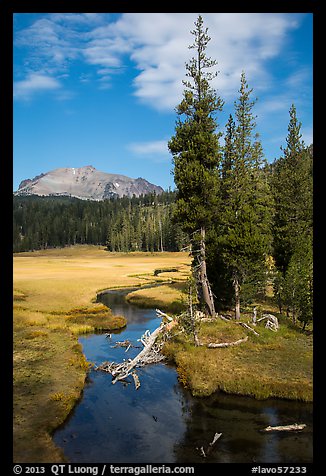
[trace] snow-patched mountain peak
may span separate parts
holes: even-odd
[[[153,184],[142,178],[133,179],[124,175],[108,173],[99,171],[91,165],[87,165],[79,168],[58,168],[48,172],[40,174],[32,179],[23,180],[20,184],[18,190],[13,194],[18,195],[34,195],[47,196],[52,195],[67,196],[71,196],[82,199],[102,200],[113,197],[129,196],[130,197],[155,192],[159,194],[163,192],[162,187]]]

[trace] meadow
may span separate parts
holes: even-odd
[[[63,462],[65,457],[52,441],[51,435],[66,419],[81,396],[90,363],[85,360],[77,337],[83,333],[124,328],[127,323],[123,316],[113,316],[108,308],[96,302],[97,293],[106,289],[134,287],[158,283],[162,285],[134,290],[126,298],[131,302],[146,307],[157,307],[170,313],[179,313],[185,306],[184,290],[190,271],[190,258],[187,253],[108,253],[104,247],[79,245],[65,248],[14,254],[14,462]],[[256,327],[259,337],[233,322],[219,320],[199,323],[198,334],[201,343],[234,341],[248,335],[248,342],[235,347],[210,349],[205,346],[195,347],[191,337],[179,332],[178,327],[174,328],[176,336],[165,344],[164,351],[167,357],[176,364],[179,380],[194,396],[207,396],[216,391],[252,396],[261,399],[273,397],[311,402],[313,398],[312,388],[313,366],[313,339],[311,329],[304,333],[287,318],[279,314],[271,296],[258,304],[262,312],[271,312],[279,318],[280,330],[275,333],[260,324]],[[242,313],[242,322],[250,322],[251,315],[250,311]]]
[[[258,336],[237,325],[233,321],[227,322],[218,319],[214,322],[199,324],[198,337],[201,343],[205,344],[212,343],[233,342],[248,336],[248,341],[235,347],[219,348],[209,348],[205,345],[197,347],[193,346],[193,340],[183,334],[179,334],[174,341],[167,342],[164,349],[165,354],[176,364],[179,378],[185,387],[189,389],[194,396],[207,396],[220,390],[226,393],[251,396],[257,399],[278,398],[308,402],[313,402],[313,337],[302,332],[299,327],[292,325],[289,319],[274,312],[277,316],[280,324],[280,329],[276,333],[266,328],[263,323],[255,327]],[[243,314],[241,321],[250,324],[250,315]]]
[[[113,316],[105,306],[96,302],[96,296],[101,290],[167,281],[167,277],[155,270],[178,268],[175,278],[185,280],[190,270],[190,260],[187,253],[133,253],[123,254],[106,252],[104,247],[80,245],[65,248],[14,254],[14,410],[14,462],[57,462],[64,461],[64,456],[52,441],[51,435],[58,426],[64,422],[80,397],[83,389],[89,365],[85,360],[77,335],[98,330],[111,330],[124,327],[126,323],[124,316]],[[177,288],[172,299],[177,300],[180,293]]]

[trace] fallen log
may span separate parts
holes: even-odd
[[[219,314],[219,317],[226,322],[229,322],[231,319],[228,317],[226,317],[221,314]]]
[[[245,338],[237,340],[238,341],[223,343],[212,343],[206,344],[206,345],[209,348],[223,348],[231,346],[235,346],[247,341],[248,340],[248,336],[245,337]],[[203,344],[201,343],[200,345],[204,346],[205,344]]]
[[[157,338],[166,325],[162,322],[159,327],[154,330],[152,334],[146,333],[141,339],[142,344],[143,342],[144,347],[136,356],[134,359],[128,361],[121,369],[113,370],[111,375],[115,378],[112,381],[113,384],[129,375],[136,365],[143,365],[147,363],[153,363],[153,358],[147,359],[146,358],[152,349],[154,345]]]
[[[212,317],[204,317],[200,319],[201,324],[202,322],[206,322],[210,323],[212,322],[216,322],[216,318]]]
[[[162,319],[160,326],[151,333],[147,329],[139,340],[143,345],[143,349],[132,359],[125,360],[121,363],[105,362],[95,369],[105,371],[111,374],[113,378],[112,383],[114,384],[119,380],[125,380],[130,374],[133,377],[136,389],[138,389],[140,385],[140,381],[134,369],[141,366],[152,363],[157,363],[166,358],[160,352],[164,343],[162,342],[158,344],[157,341],[158,336],[165,330],[169,330],[175,323],[174,319],[164,313],[157,308],[156,312]],[[127,351],[131,346],[134,347],[129,340],[117,342],[115,346],[120,347],[126,347]]]
[[[262,430],[262,431],[266,432],[277,431],[299,431],[303,430],[306,426],[306,424],[299,424],[295,423],[295,424],[280,426],[269,426]]]

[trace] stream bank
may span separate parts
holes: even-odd
[[[167,364],[148,365],[138,371],[142,386],[136,391],[133,384],[111,383],[111,376],[101,372],[91,371],[81,400],[64,426],[55,433],[54,442],[63,449],[67,459],[71,462],[145,463],[149,462],[172,463],[221,462],[247,462],[308,463],[312,461],[312,404],[271,399],[260,401],[246,397],[216,393],[204,398],[196,398],[179,383],[175,367]],[[102,333],[79,338],[86,358],[97,365],[106,360],[120,361],[124,358],[133,358],[139,349],[130,349],[127,356],[124,348],[113,348],[115,342],[127,339],[135,343],[146,329],[153,330],[160,324],[154,309],[140,309],[125,301],[123,291],[103,293],[100,298],[116,314],[124,315],[128,321],[128,327],[118,334],[112,333],[111,341]],[[259,431],[269,425],[286,424],[295,422],[307,424],[304,432],[289,434],[265,434]],[[208,446],[216,432],[221,432],[222,436],[208,457],[204,459],[198,448]]]

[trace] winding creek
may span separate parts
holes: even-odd
[[[178,383],[176,370],[173,366],[161,363],[147,366],[138,370],[141,386],[136,392],[133,382],[129,385],[118,382],[112,386],[110,374],[91,370],[81,400],[65,424],[54,435],[54,442],[62,448],[67,459],[72,463],[196,463],[201,462],[218,463],[222,462],[241,463],[287,463],[300,464],[312,462],[312,405],[271,399],[263,401],[220,393],[215,394],[207,398],[195,398]],[[154,309],[141,309],[124,301],[125,294],[131,290],[105,292],[99,295],[99,300],[111,308],[113,313],[125,315],[129,324],[121,333],[112,334],[111,340],[101,333],[79,338],[86,358],[97,365],[107,360],[118,362],[135,356],[139,349],[131,348],[126,355],[125,348],[113,348],[114,342],[128,339],[135,345],[146,329],[154,330],[160,323]],[[303,432],[265,433],[259,431],[269,425],[284,425],[298,422],[308,425]],[[216,432],[223,434],[206,458],[202,457],[198,448],[208,447]]]

